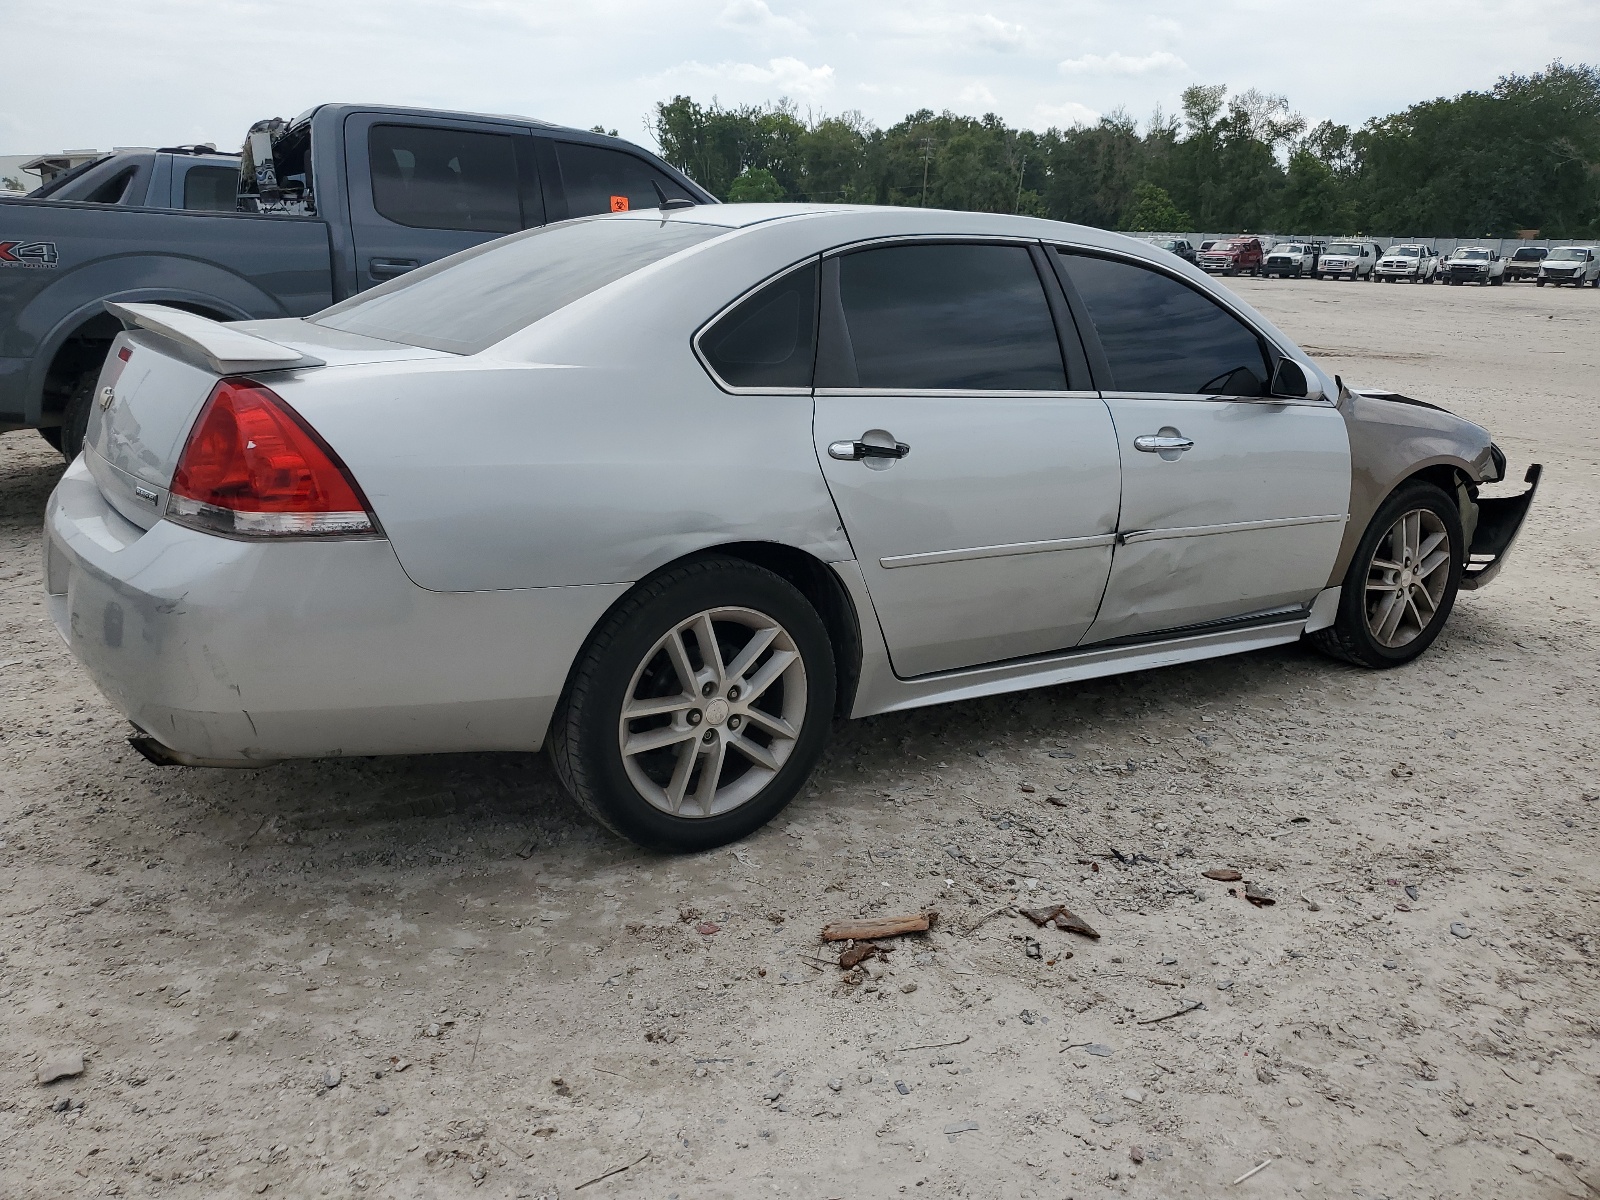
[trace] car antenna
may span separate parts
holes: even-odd
[[[657,180],[652,179],[651,182],[659,201],[658,208],[664,212],[697,206],[695,201],[685,197],[677,197],[669,198]]]

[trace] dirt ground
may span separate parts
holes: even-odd
[[[5,1198],[85,1196],[702,1197],[1600,1197],[1600,768],[1596,761],[1600,516],[1600,292],[1239,280],[1238,289],[1353,383],[1390,386],[1488,424],[1513,463],[1545,462],[1546,484],[1511,563],[1493,587],[1462,598],[1444,638],[1415,666],[1367,674],[1295,648],[841,725],[813,787],[774,824],[745,843],[697,858],[653,858],[596,831],[562,796],[544,757],[474,756],[288,764],[253,772],[151,767],[124,745],[128,728],[77,669],[40,606],[38,522],[61,463],[31,431],[0,436],[0,1187]],[[825,921],[929,907],[940,917],[854,981],[816,956]],[[1034,925],[1005,906],[1063,902],[1098,929],[1099,941]],[[1278,902],[1259,909],[1200,872],[1231,864]],[[36,1074],[59,1051],[83,1053],[83,1073],[43,1086]]]

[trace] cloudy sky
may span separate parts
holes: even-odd
[[[1183,87],[1199,81],[1282,93],[1313,121],[1327,116],[1351,124],[1423,99],[1490,85],[1500,73],[1534,71],[1554,59],[1600,59],[1600,4],[1592,0],[1351,0],[1336,6],[1299,0],[1216,0],[1205,6],[1169,0],[644,0],[121,0],[9,0],[0,88],[0,154],[205,141],[236,147],[251,120],[295,114],[322,101],[347,100],[524,114],[584,127],[600,123],[648,145],[646,121],[654,102],[680,93],[732,103],[790,98],[816,114],[855,109],[882,126],[922,107],[977,115],[993,111],[1012,124],[1041,128],[1091,120],[1120,106],[1142,120],[1158,105],[1174,110]]]

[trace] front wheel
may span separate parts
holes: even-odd
[[[826,629],[810,603],[785,579],[739,559],[711,558],[685,563],[641,584],[603,623],[580,658],[551,722],[550,750],[558,775],[580,806],[603,825],[648,849],[685,852],[706,850],[746,836],[773,818],[807,780],[827,741],[835,694],[835,660]]]
[[[1419,481],[1403,486],[1379,508],[1357,548],[1343,582],[1338,613],[1334,625],[1307,635],[1312,644],[1326,653],[1361,666],[1379,669],[1402,665],[1416,659],[1434,642],[1449,616],[1459,588],[1463,562],[1463,535],[1459,513],[1451,497],[1435,485]]]

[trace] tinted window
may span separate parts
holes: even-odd
[[[727,384],[737,387],[811,387],[815,350],[815,323],[819,269],[814,263],[776,280],[731,310],[700,337],[700,348],[712,370]]]
[[[609,283],[679,251],[727,231],[719,227],[675,221],[621,220],[570,222],[532,229],[437,261],[334,306],[311,318],[316,323],[373,337],[457,353],[476,353]]]
[[[522,227],[513,141],[510,136],[437,128],[375,124],[369,134],[369,158],[374,206],[381,215],[404,226],[490,232],[514,232]]]
[[[185,174],[183,189],[183,205],[185,209],[216,211],[235,211],[238,187],[240,175],[237,169],[218,167],[193,167]]]
[[[1111,387],[1119,391],[1190,394],[1263,395],[1268,377],[1262,346],[1254,333],[1214,301],[1176,279],[1136,265],[1097,257],[1064,254],[1061,259],[1085,304],[1114,374]]]
[[[840,262],[840,294],[858,387],[902,389],[1064,390],[1066,382],[1060,349],[1043,288],[1026,247],[952,244],[883,247],[844,255]]]
[[[121,203],[128,188],[134,177],[136,169],[130,167],[92,190],[83,200],[88,203],[117,204]]]
[[[656,190],[657,183],[667,198],[693,198],[680,184],[633,154],[604,147],[575,143],[555,142],[570,217],[575,217],[606,212],[658,207],[661,199]]]

